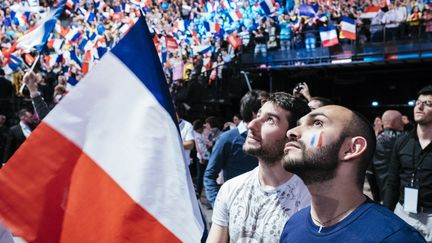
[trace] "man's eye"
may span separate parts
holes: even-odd
[[[315,120],[313,123],[314,126],[318,126],[322,127],[323,126],[323,122],[319,120]]]
[[[275,122],[273,121],[275,120],[271,117],[268,117],[266,120],[266,122],[271,123]]]

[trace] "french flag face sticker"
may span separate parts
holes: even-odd
[[[322,132],[318,132],[313,135],[310,142],[310,146],[316,148],[320,148],[322,147],[323,139],[323,132],[321,131]]]

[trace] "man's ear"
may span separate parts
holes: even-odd
[[[367,142],[365,138],[364,137],[356,136],[357,137],[347,138],[344,142],[341,151],[340,157],[341,161],[349,161],[355,159],[356,159],[362,155],[365,151],[367,147]]]

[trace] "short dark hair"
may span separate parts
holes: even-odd
[[[200,119],[193,121],[193,129],[195,130],[203,128],[203,124],[202,120],[198,120]]]
[[[253,113],[257,113],[258,111],[265,102],[269,96],[269,95],[266,91],[258,90],[252,90],[245,94],[242,98],[240,102],[240,112],[241,116],[245,122],[250,122],[253,118]]]
[[[361,156],[359,165],[358,166],[357,181],[357,185],[359,189],[363,188],[366,171],[372,160],[375,151],[376,143],[376,138],[374,130],[371,124],[368,119],[359,112],[353,111],[353,116],[349,123],[345,125],[344,132],[344,137],[349,136],[359,136],[364,137],[367,143],[367,147],[363,155]]]
[[[418,92],[418,96],[423,95],[432,95],[432,85],[428,85],[424,87]]]
[[[17,114],[18,114],[19,119],[20,118],[26,115],[27,112],[31,112],[27,109],[20,109]]]
[[[210,127],[212,128],[219,127],[219,123],[217,118],[214,116],[209,116],[211,117],[207,117],[205,120],[205,123],[209,123]]]
[[[291,112],[290,116],[288,117],[289,127],[290,128],[295,127],[298,119],[299,119],[311,111],[306,102],[302,99],[285,92],[276,92],[272,94],[271,94],[269,98],[268,97],[267,102],[271,102],[284,109]]]

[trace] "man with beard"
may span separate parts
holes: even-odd
[[[257,117],[248,124],[249,132],[242,149],[247,153],[257,157],[259,162],[255,169],[227,181],[221,188],[217,196],[212,218],[213,222],[207,242],[279,242],[281,232],[284,224],[288,218],[300,209],[310,204],[310,195],[302,181],[297,176],[283,170],[281,162],[283,155],[283,148],[287,140],[285,136],[287,130],[295,124],[298,118],[307,113],[309,109],[305,102],[286,93],[281,92],[272,94],[258,112]]]
[[[289,219],[283,230],[281,242],[382,242],[425,242],[421,235],[414,229],[387,209],[369,199],[362,193],[366,169],[374,153],[376,141],[374,131],[365,118],[359,114],[340,106],[331,105],[319,108],[300,119],[297,127],[291,129],[286,133],[289,141],[284,148],[283,166],[285,170],[295,173],[305,182],[312,196],[311,206],[300,211]]]
[[[419,231],[425,237],[428,242],[432,242],[432,143],[432,85],[428,85],[419,91],[417,100],[414,109],[414,119],[417,125],[412,131],[405,135],[398,138],[395,143],[390,161],[389,169],[384,200],[384,205],[395,212],[396,214]]]

